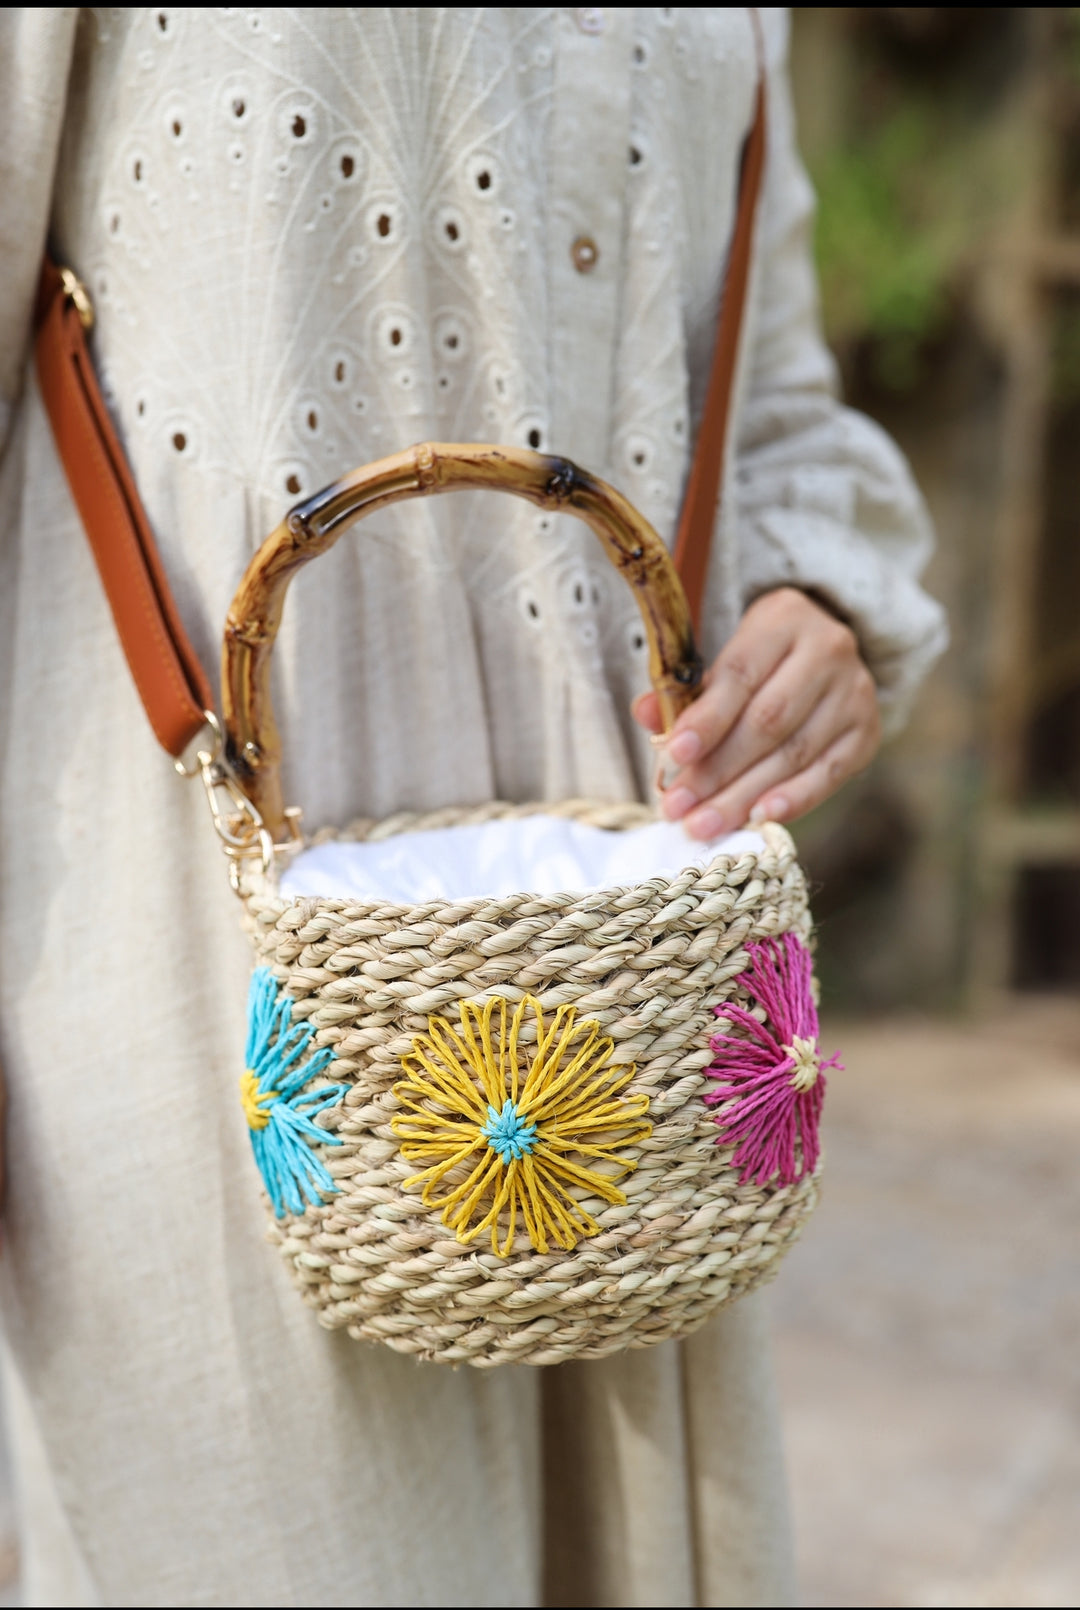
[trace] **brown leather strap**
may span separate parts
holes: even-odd
[[[739,341],[748,283],[756,212],[764,165],[766,141],[766,94],[760,24],[756,11],[751,11],[759,66],[753,123],[743,148],[738,206],[729,255],[705,405],[675,543],[674,560],[687,597],[695,634],[699,629],[713,533],[718,513]]]
[[[133,477],[108,415],[92,367],[82,320],[55,265],[46,257],[38,290],[36,356],[40,387],[70,487],[97,564],[127,661],[155,734],[168,753],[179,756],[204,724],[204,712],[211,708],[210,686],[185,633]]]

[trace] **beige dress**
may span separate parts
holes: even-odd
[[[792,1602],[783,1484],[760,1298],[723,1312],[691,1341],[581,1366],[477,1372],[424,1365],[320,1331],[263,1239],[263,1211],[237,1094],[249,952],[202,802],[157,749],[134,693],[56,456],[27,354],[31,300],[45,235],[88,283],[98,310],[94,354],[193,642],[214,668],[225,609],[247,559],[290,501],[356,465],[421,439],[504,441],[560,450],[615,481],[667,535],[673,530],[704,381],[755,74],[752,26],[744,9],[129,9],[0,11],[0,370],[4,439],[0,500],[0,1047],[10,1087],[8,1236],[0,1270],[31,1604],[274,1605],[774,1605]],[[583,527],[505,500],[464,497],[384,512],[294,586],[276,658],[288,788],[310,825],[492,797],[635,796],[648,790],[648,751],[626,714],[646,670],[634,602]],[[709,587],[705,649],[714,653],[751,596],[785,581],[816,588],[854,622],[893,723],[943,640],[940,612],[917,586],[930,532],[904,463],[876,427],[838,406],[817,328],[807,236],[812,200],[795,152],[784,74],[786,16],[766,11],[771,141],[740,374],[738,429]]]

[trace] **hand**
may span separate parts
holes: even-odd
[[[682,820],[690,836],[707,840],[751,822],[792,820],[814,808],[870,762],[880,743],[880,721],[874,680],[861,657],[854,633],[799,589],[783,588],[761,595],[746,611],[738,628],[704,677],[704,691],[679,717],[660,751],[665,760],[661,806],[668,820]],[[633,716],[651,732],[660,731],[658,701],[651,691],[634,701]]]

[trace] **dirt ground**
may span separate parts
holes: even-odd
[[[849,1071],[831,1077],[826,1110],[827,1182],[821,1207],[772,1289],[804,1603],[823,1606],[1076,1606],[1080,1596],[1080,1001],[1021,998],[980,1021],[952,1025],[919,1019],[825,1024],[824,1046],[838,1046]]]

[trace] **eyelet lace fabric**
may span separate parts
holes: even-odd
[[[748,14],[742,9],[576,11],[559,8],[130,9],[84,11],[77,30],[53,207],[53,241],[89,284],[98,313],[94,355],[192,632],[209,664],[229,590],[256,544],[291,502],[358,464],[425,438],[503,441],[566,453],[616,482],[668,537],[674,529],[706,372],[756,68]],[[400,767],[382,743],[377,781],[345,768],[307,793],[309,810],[324,817],[442,801],[417,797],[416,749],[446,774],[451,733],[475,779],[473,794],[634,793],[647,784],[648,754],[624,717],[628,699],[645,685],[645,647],[632,598],[580,526],[503,500],[462,497],[380,514],[296,590],[282,637],[282,709],[292,788],[320,769],[300,712],[318,701],[357,755],[406,717],[418,733]],[[806,233],[811,201],[794,152],[782,76],[783,22],[766,18],[773,64],[771,151],[741,381],[744,447],[717,540],[704,645],[714,653],[750,595],[785,581],[815,585],[858,625],[888,704],[902,704],[941,640],[939,616],[914,582],[928,542],[925,518],[902,463],[866,422],[836,407],[829,362],[816,337]],[[575,250],[584,238],[594,254],[583,273]]]

